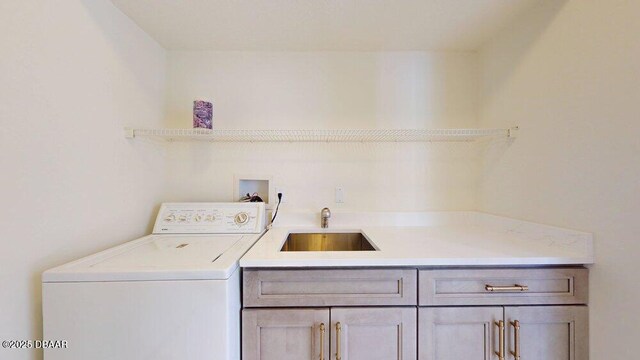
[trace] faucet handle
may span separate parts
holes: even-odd
[[[321,210],[321,217],[326,218],[330,218],[331,216],[331,212],[329,208],[326,207]]]

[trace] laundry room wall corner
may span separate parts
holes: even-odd
[[[0,11],[0,47],[0,197],[3,201],[0,213],[0,284],[0,339],[5,340],[36,340],[42,338],[41,307],[41,274],[43,270],[148,233],[162,197],[164,169],[164,155],[161,148],[150,142],[125,140],[121,133],[124,126],[159,127],[163,118],[165,82],[165,50],[107,0],[74,0],[59,2],[28,0],[0,2]],[[0,358],[4,360],[42,359],[41,350],[0,349]]]

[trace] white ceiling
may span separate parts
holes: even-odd
[[[494,34],[525,11],[535,3],[559,0],[111,0],[114,4],[167,49],[204,50],[253,50],[286,51],[341,50],[455,50],[462,51],[475,50]]]

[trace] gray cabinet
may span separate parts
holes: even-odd
[[[315,309],[243,309],[243,360],[299,360],[303,359],[326,360],[415,360],[417,356],[417,309],[413,308],[349,308]]]
[[[352,360],[415,360],[417,356],[417,312],[416,307],[410,308],[331,308],[332,331],[331,342],[331,359]]]
[[[437,308],[419,308],[419,360],[487,360],[496,358],[494,352],[498,350],[499,332],[496,323],[503,319],[503,307],[447,307]]]
[[[586,306],[532,306],[528,307],[460,307],[419,308],[419,360],[455,360],[459,359],[478,360],[500,359],[498,354],[503,353],[504,359],[515,360],[588,360],[588,311]]]
[[[441,268],[327,269],[248,269],[244,271],[243,283],[242,360],[249,360],[461,360],[588,360],[588,270],[581,267],[559,268],[473,268],[445,269]]]
[[[588,272],[586,268],[571,267],[567,268],[513,269],[502,268],[498,269],[427,269],[419,271],[419,306],[482,305],[561,305],[584,304],[588,302]]]
[[[531,307],[505,307],[505,321],[507,325],[506,339],[508,359],[513,359],[518,354],[522,360],[587,360],[589,355],[588,338],[588,308],[584,306],[535,306]],[[519,329],[514,328],[519,325]]]
[[[248,269],[243,271],[243,307],[284,307],[337,306],[408,306],[417,304],[417,269],[330,269],[278,270]]]
[[[588,360],[588,309],[586,305],[588,298],[588,270],[580,267],[519,269],[423,269],[419,271],[419,360],[483,359],[534,360]]]
[[[245,309],[242,313],[242,344],[243,360],[312,360],[322,359],[322,355],[328,360],[329,348],[329,309]]]

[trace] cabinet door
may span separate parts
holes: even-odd
[[[495,323],[503,319],[503,307],[444,307],[440,308],[420,308],[418,316],[419,322],[419,360],[481,360],[498,359],[494,352],[498,350],[499,342],[499,329]]]
[[[516,345],[522,360],[588,360],[588,308],[584,306],[540,306],[538,307],[505,307],[505,315],[507,330],[506,335],[508,359],[515,359]],[[516,320],[519,326],[519,334],[516,334]]]
[[[417,329],[417,308],[332,308],[331,313],[331,360],[414,360],[418,357],[416,353]]]
[[[242,342],[243,360],[319,360],[322,354],[325,359],[329,360],[329,309],[301,309],[297,310],[271,309],[244,309],[242,313]],[[320,332],[324,326],[324,335]]]

